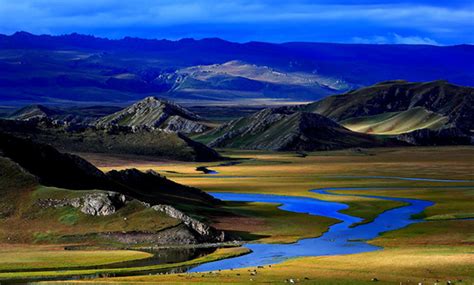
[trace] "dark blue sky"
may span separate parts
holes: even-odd
[[[200,1],[178,0],[130,0],[126,1],[98,0],[0,0],[0,33],[9,34],[22,30],[37,34],[62,34],[75,32],[113,38],[121,38],[125,36],[177,39],[185,37],[201,38],[208,37],[218,37],[237,42],[256,41],[285,42],[290,41],[303,41],[363,43],[439,44],[444,45],[467,43],[474,43],[474,1],[460,0],[443,1],[431,0],[412,1],[406,0],[312,0],[204,0]]]

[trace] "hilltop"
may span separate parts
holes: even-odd
[[[320,114],[332,119],[352,130],[365,133],[374,134],[398,135],[426,129],[432,132],[445,133],[456,136],[471,136],[474,129],[474,88],[454,85],[446,81],[420,82],[410,82],[398,80],[394,81],[382,82],[378,84],[349,92],[341,95],[331,96],[303,107],[303,110]]]
[[[122,126],[134,128],[144,128],[142,127],[154,128],[172,132],[193,133],[200,133],[210,129],[202,120],[199,116],[176,104],[153,97],[148,97],[140,101],[115,113],[109,115],[102,118],[98,119],[95,125],[99,128],[105,128],[115,126]]]
[[[116,154],[141,155],[148,156],[154,158],[189,161],[213,161],[222,159],[222,157],[214,150],[200,143],[194,141],[180,133],[166,132],[159,129],[149,129],[145,128],[134,130],[130,127],[124,127],[116,126],[104,129],[97,128],[93,126],[70,125],[55,122],[48,119],[42,119],[40,120],[21,121],[9,120],[0,120],[0,131],[24,138],[29,138],[36,142],[41,143],[50,144],[62,151],[73,152],[82,152]]]
[[[220,127],[197,138],[199,140],[205,142],[212,147],[289,151],[299,150],[308,151],[337,149],[353,147],[362,147],[383,146],[384,142],[372,136],[353,132],[345,128],[333,121],[321,115],[305,112],[300,112],[296,107],[282,107],[276,108],[265,109],[250,116],[235,120],[225,124]]]
[[[0,133],[0,164],[2,171],[0,175],[0,192],[4,198],[0,203],[0,241],[21,243],[26,242],[88,242],[110,246],[118,246],[122,244],[190,244],[204,242],[223,242],[225,237],[223,233],[190,216],[185,212],[201,211],[215,211],[223,203],[197,188],[185,186],[172,181],[154,172],[143,172],[133,169],[104,173],[79,156],[60,152],[50,146]]]
[[[120,108],[112,106],[96,106],[62,107],[33,104],[20,108],[5,116],[6,119],[15,120],[27,121],[41,119],[46,119],[58,121],[70,124],[90,124],[96,121],[96,120],[119,110]]]
[[[372,86],[362,88],[340,95],[334,95],[306,105],[265,109],[252,115],[229,122],[216,129],[196,138],[212,147],[277,150],[322,150],[355,147],[368,147],[406,144],[421,145],[472,144],[474,125],[474,88],[454,85],[444,81],[424,82],[420,83],[397,80],[378,83]]]

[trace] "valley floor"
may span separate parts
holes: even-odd
[[[428,200],[436,203],[415,218],[425,218],[425,223],[414,224],[402,229],[385,233],[369,243],[382,246],[383,250],[352,255],[296,258],[276,265],[257,268],[255,274],[245,269],[208,273],[133,276],[129,277],[102,278],[74,282],[95,284],[99,282],[121,284],[150,283],[187,283],[191,282],[210,283],[288,282],[292,281],[311,284],[365,284],[377,279],[379,284],[435,284],[438,279],[441,285],[450,280],[458,284],[472,284],[474,280],[474,209],[474,147],[408,147],[406,148],[364,149],[309,153],[305,154],[222,150],[222,154],[235,160],[218,163],[184,163],[143,160],[138,157],[104,157],[91,154],[81,154],[103,170],[120,169],[135,167],[142,170],[152,169],[175,181],[211,192],[227,192],[258,193],[303,196],[345,203],[350,206],[344,213],[363,218],[366,224],[386,210],[402,206],[400,202],[367,198],[362,195],[375,195]],[[338,220],[287,212],[277,209],[277,205],[257,203],[229,203],[228,210],[237,213],[232,218],[217,216],[211,217],[214,227],[235,232],[255,242],[275,243],[292,242],[302,238],[319,236]],[[308,190],[323,188],[359,188],[349,192],[360,196],[333,196],[313,193]],[[238,248],[230,250],[235,252],[215,252],[207,257],[211,259],[241,254]],[[0,268],[5,270],[12,267],[7,255],[1,254],[0,259]],[[195,170],[199,165],[218,172],[217,174],[205,174]],[[132,251],[120,258],[126,259],[141,258],[140,253]],[[27,262],[27,258],[17,260],[16,266],[28,268]],[[347,194],[349,190],[338,189],[331,192]],[[97,253],[98,260],[103,262],[104,257]],[[428,181],[423,178],[438,179],[440,181]],[[89,265],[94,265],[97,261],[90,261]],[[44,260],[53,264],[58,261]],[[381,187],[374,190],[364,188]]]

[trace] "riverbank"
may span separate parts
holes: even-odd
[[[239,152],[223,151],[228,156],[249,158],[237,166],[225,167],[211,166],[220,173],[209,180],[193,174],[194,164],[173,164],[156,167],[151,164],[144,166],[158,171],[173,170],[180,174],[169,174],[174,179],[209,191],[230,192],[248,192],[313,197],[348,204],[350,208],[340,211],[345,214],[353,215],[369,221],[379,214],[404,205],[398,201],[387,201],[359,196],[327,196],[307,191],[316,188],[359,188],[351,190],[333,190],[332,193],[363,195],[371,195],[428,200],[436,203],[415,217],[427,220],[428,222],[413,224],[402,229],[386,233],[368,242],[373,245],[384,247],[383,251],[326,257],[306,257],[293,259],[271,267],[257,268],[258,274],[252,277],[247,270],[222,271],[219,276],[194,274],[183,276],[138,277],[107,280],[117,282],[147,282],[156,281],[176,283],[197,282],[214,284],[220,282],[247,283],[252,279],[256,282],[282,282],[292,279],[313,284],[373,284],[371,280],[377,278],[380,284],[415,284],[450,280],[459,284],[473,284],[474,274],[469,268],[474,267],[474,259],[470,249],[474,244],[474,221],[465,219],[433,220],[443,216],[462,217],[472,215],[473,189],[464,186],[473,186],[472,182],[456,182],[395,179],[396,177],[415,178],[429,178],[441,180],[474,180],[474,147],[439,147],[413,148],[404,148],[363,150],[362,152],[342,151],[310,153],[304,159],[292,153]],[[301,223],[299,227],[307,232],[312,229]],[[273,233],[279,233],[282,229],[274,229]],[[226,179],[217,179],[221,174]],[[372,176],[365,180],[362,176]]]
[[[229,283],[270,282],[281,282],[291,280],[313,284],[372,284],[372,277],[380,280],[378,284],[412,284],[463,279],[465,284],[472,284],[474,277],[469,268],[474,268],[474,259],[471,252],[474,244],[474,220],[439,220],[435,217],[464,217],[472,213],[473,190],[465,187],[474,184],[467,182],[437,182],[374,178],[365,179],[359,176],[377,176],[463,180],[471,180],[474,172],[474,147],[442,147],[438,148],[409,148],[311,153],[303,158],[293,153],[242,152],[224,151],[228,156],[249,158],[236,165],[219,167],[218,163],[208,165],[220,173],[215,175],[207,175],[195,171],[197,163],[173,163],[156,165],[152,162],[135,164],[127,162],[119,165],[115,164],[112,168],[138,167],[145,170],[151,168],[174,180],[212,192],[247,192],[312,197],[346,204],[350,207],[340,211],[344,214],[356,216],[367,222],[384,212],[404,205],[399,201],[390,201],[351,195],[331,196],[309,192],[312,188],[359,188],[354,190],[331,190],[332,193],[384,196],[434,201],[435,205],[428,208],[416,217],[429,221],[386,233],[368,242],[373,246],[384,247],[382,251],[325,257],[305,257],[292,259],[271,267],[251,268],[258,271],[254,276],[247,269],[231,270],[206,274],[199,273],[124,277],[95,279],[89,284],[95,284],[99,282],[137,284],[144,282],[185,283],[193,282],[212,283]],[[276,205],[265,203],[232,203],[228,207],[233,207],[240,215],[239,219],[230,220],[225,217],[213,217],[212,223],[222,229],[233,229],[241,233],[245,232],[255,242],[293,242],[301,238],[316,237],[327,231],[336,220],[299,213],[289,213],[278,209]]]

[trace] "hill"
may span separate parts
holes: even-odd
[[[62,151],[75,152],[84,152],[118,154],[145,155],[151,157],[163,159],[190,161],[213,161],[222,159],[222,157],[214,150],[200,143],[194,141],[181,134],[167,132],[157,129],[150,129],[144,128],[137,130],[133,130],[129,127],[112,127],[105,129],[99,129],[89,126],[70,125],[58,124],[48,119],[21,121],[7,120],[0,120],[0,131],[24,138],[29,138],[36,142],[41,143],[50,144]]]
[[[107,128],[113,126],[124,126],[134,128],[141,128],[145,127],[152,128],[161,129],[165,131],[188,133],[201,133],[210,128],[203,123],[201,118],[195,114],[176,104],[153,97],[148,97],[136,103],[117,112],[99,119],[96,123],[97,128]]]
[[[88,242],[110,246],[151,242],[157,244],[175,244],[223,241],[223,233],[181,212],[180,208],[195,215],[190,209],[197,211],[216,211],[221,202],[201,190],[176,183],[154,172],[144,173],[134,169],[104,173],[80,157],[65,153],[61,153],[52,147],[0,133],[0,164],[2,170],[0,174],[0,192],[3,198],[0,204],[0,241],[5,242]]]
[[[459,86],[443,81],[424,82],[420,83],[403,81],[388,81],[339,95],[329,97],[303,107],[303,110],[320,114],[332,119],[352,130],[366,133],[395,135],[423,129],[437,130],[446,129],[453,129],[464,135],[471,135],[474,128],[474,88]]]
[[[112,106],[83,106],[67,107],[49,106],[33,104],[18,109],[11,113],[3,117],[13,120],[19,120],[26,121],[40,119],[47,119],[54,120],[70,124],[90,124],[96,121],[96,120],[119,110],[120,108]]]
[[[51,118],[60,113],[59,111],[52,109],[42,105],[29,105],[18,110],[9,115],[8,118],[16,120],[29,120],[43,118]]]
[[[265,109],[250,116],[235,120],[223,125],[220,127],[197,138],[199,141],[207,142],[209,146],[215,147],[249,149],[285,151],[298,150],[308,151],[337,149],[353,147],[364,147],[383,146],[384,142],[372,136],[353,132],[345,128],[333,121],[320,115],[316,114],[298,111],[298,107],[279,107],[281,108]]]
[[[450,46],[445,47],[424,45],[371,45],[316,43],[288,43],[278,44],[257,42],[234,43],[218,39],[184,39],[176,41],[129,38],[114,40],[76,34],[58,36],[34,35],[22,32],[11,35],[0,35],[0,97],[8,105],[81,102],[114,104],[131,102],[150,96],[158,96],[182,103],[199,101],[206,104],[239,103],[268,104],[278,102],[305,102],[317,100],[329,94],[338,94],[352,89],[399,77],[411,81],[428,81],[444,79],[457,84],[473,86],[473,69],[474,47],[470,45]]]

